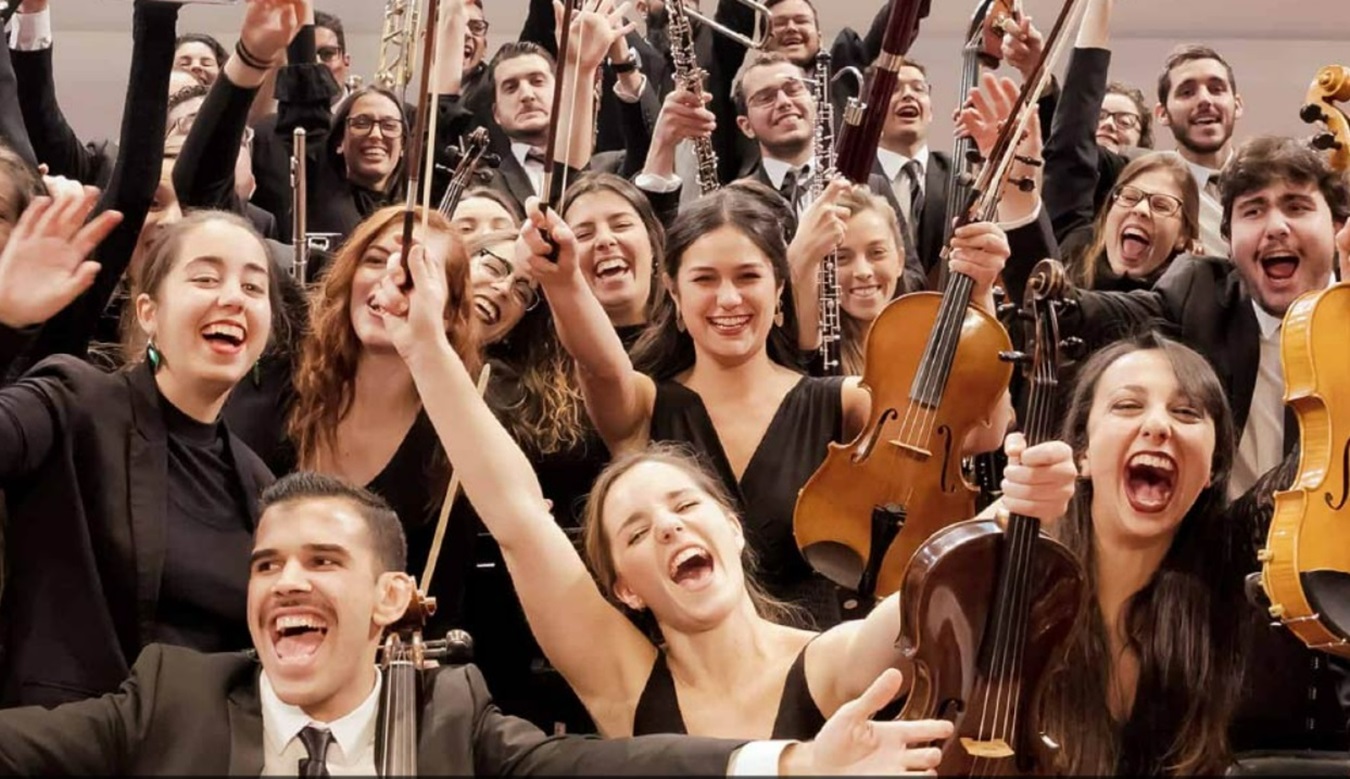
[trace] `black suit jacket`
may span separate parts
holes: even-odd
[[[10,564],[9,581],[0,604],[0,632],[5,650],[0,667],[0,704],[58,704],[116,690],[125,678],[131,661],[153,637],[166,550],[168,454],[167,436],[157,388],[148,365],[112,375],[67,355],[45,360],[18,382],[0,390],[0,471],[8,515],[5,541]],[[232,434],[228,439],[239,488],[255,521],[258,494],[273,478],[264,464]]]
[[[914,242],[925,273],[931,281],[935,277],[934,269],[940,260],[947,219],[947,201],[951,168],[951,158],[948,154],[930,149],[925,172],[923,208],[915,231]],[[878,159],[873,170],[874,177],[880,177],[895,198],[893,187]]]
[[[261,667],[244,653],[207,654],[153,644],[140,656],[130,678],[116,694],[46,710],[34,707],[0,712],[0,772],[31,774],[205,775],[260,775],[264,762],[264,734],[258,681]],[[474,666],[453,666],[423,672],[427,698],[419,718],[418,751],[419,775],[648,774],[725,775],[731,753],[744,742],[671,736],[605,740],[582,737],[547,737],[527,721],[503,715],[492,703],[480,673]]]

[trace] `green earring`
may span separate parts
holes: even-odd
[[[146,357],[151,366],[152,372],[157,372],[162,367],[163,361],[162,355],[155,345],[152,339],[148,341],[146,349]]]

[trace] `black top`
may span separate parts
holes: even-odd
[[[189,417],[161,396],[160,401],[167,434],[168,456],[166,550],[155,633],[157,641],[196,648],[202,651],[228,651],[246,649],[251,643],[245,617],[249,571],[239,563],[251,554],[254,522],[240,493],[223,425],[219,422],[205,424]]]
[[[675,734],[687,734],[674,683],[667,662],[665,652],[659,651],[648,680],[635,709],[633,731],[634,736],[664,733]],[[788,671],[771,738],[778,739],[809,740],[815,738],[827,720],[809,691],[805,670],[805,646]]]
[[[758,573],[770,596],[807,608],[821,630],[842,621],[835,586],[810,568],[798,550],[793,535],[793,516],[798,492],[825,459],[828,443],[843,440],[842,377],[805,377],[785,395],[738,484],[706,408],[696,392],[674,381],[658,383],[651,423],[651,441],[686,442],[704,457],[737,504],[749,545],[758,557]]]

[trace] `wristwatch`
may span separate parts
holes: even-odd
[[[636,49],[630,47],[628,50],[628,57],[624,60],[617,63],[611,60],[607,60],[613,72],[617,74],[624,74],[633,72],[639,69],[640,60]]]

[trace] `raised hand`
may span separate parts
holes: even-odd
[[[976,285],[971,300],[981,300],[988,294],[1010,255],[1010,250],[1005,232],[992,222],[978,222],[965,225],[956,229],[951,240],[948,262],[951,272],[963,274],[973,279]]]
[[[845,178],[839,177],[830,182],[817,200],[813,201],[801,217],[797,231],[789,248],[789,257],[805,262],[814,263],[839,247],[845,237],[847,210],[838,204],[839,199],[856,185]]]
[[[630,1],[617,6],[612,0],[583,0],[581,7],[573,12],[568,51],[564,59],[567,64],[578,66],[583,74],[593,73],[602,63],[617,39],[636,29],[636,24],[624,18],[631,7]],[[557,29],[561,30],[563,7],[560,0],[554,0],[554,6]]]
[[[966,105],[959,111],[956,121],[957,134],[969,137],[974,140],[982,156],[988,158],[1003,125],[1010,117],[1020,91],[1019,87],[1010,79],[998,77],[986,72],[981,78],[979,85],[969,91]]]
[[[545,290],[580,279],[576,238],[570,228],[561,218],[556,211],[551,209],[545,214],[540,208],[538,198],[532,197],[526,201],[526,219],[522,225],[516,245],[516,258],[527,262],[534,276]],[[557,245],[556,263],[549,259],[553,248],[544,237],[545,233]]]
[[[35,198],[18,220],[0,254],[0,323],[17,328],[44,322],[69,304],[93,283],[101,265],[85,259],[122,219],[121,212],[106,211],[90,222],[85,221],[97,202],[99,191],[91,186],[77,190],[63,189],[54,195]]]
[[[247,0],[240,36],[241,43],[252,57],[275,66],[280,63],[288,45],[298,32],[305,18],[307,7],[306,0]]]
[[[446,268],[448,252],[459,250],[457,245],[440,235],[428,245],[416,241],[408,255],[407,272],[413,279],[412,288],[405,291],[403,287],[406,280],[401,251],[393,253],[388,259],[386,273],[375,290],[374,301],[393,346],[405,360],[411,357],[417,348],[448,344],[445,310],[449,296]]]
[[[782,755],[780,769],[781,775],[881,775],[931,772],[939,763],[941,756],[939,749],[920,745],[950,737],[953,731],[952,723],[946,720],[874,721],[869,718],[893,699],[900,689],[902,675],[898,670],[888,669],[858,698],[841,706],[822,728],[815,741],[790,746]]]
[[[1009,461],[1004,470],[1002,485],[1002,503],[1009,512],[1037,518],[1047,523],[1055,522],[1064,515],[1075,490],[1077,477],[1072,450],[1067,443],[1055,440],[1028,447],[1024,436],[1018,432],[1007,435],[1004,448]]]
[[[1024,15],[1013,23],[1013,29],[1006,32],[1003,38],[1002,47],[1003,58],[1021,73],[1024,79],[1028,79],[1043,57],[1044,49],[1044,36],[1032,23],[1032,17]]]
[[[652,140],[644,167],[645,173],[668,177],[675,172],[675,149],[682,140],[709,136],[716,128],[716,116],[705,107],[712,97],[704,93],[701,97],[685,87],[678,87],[665,98],[652,133]]]

